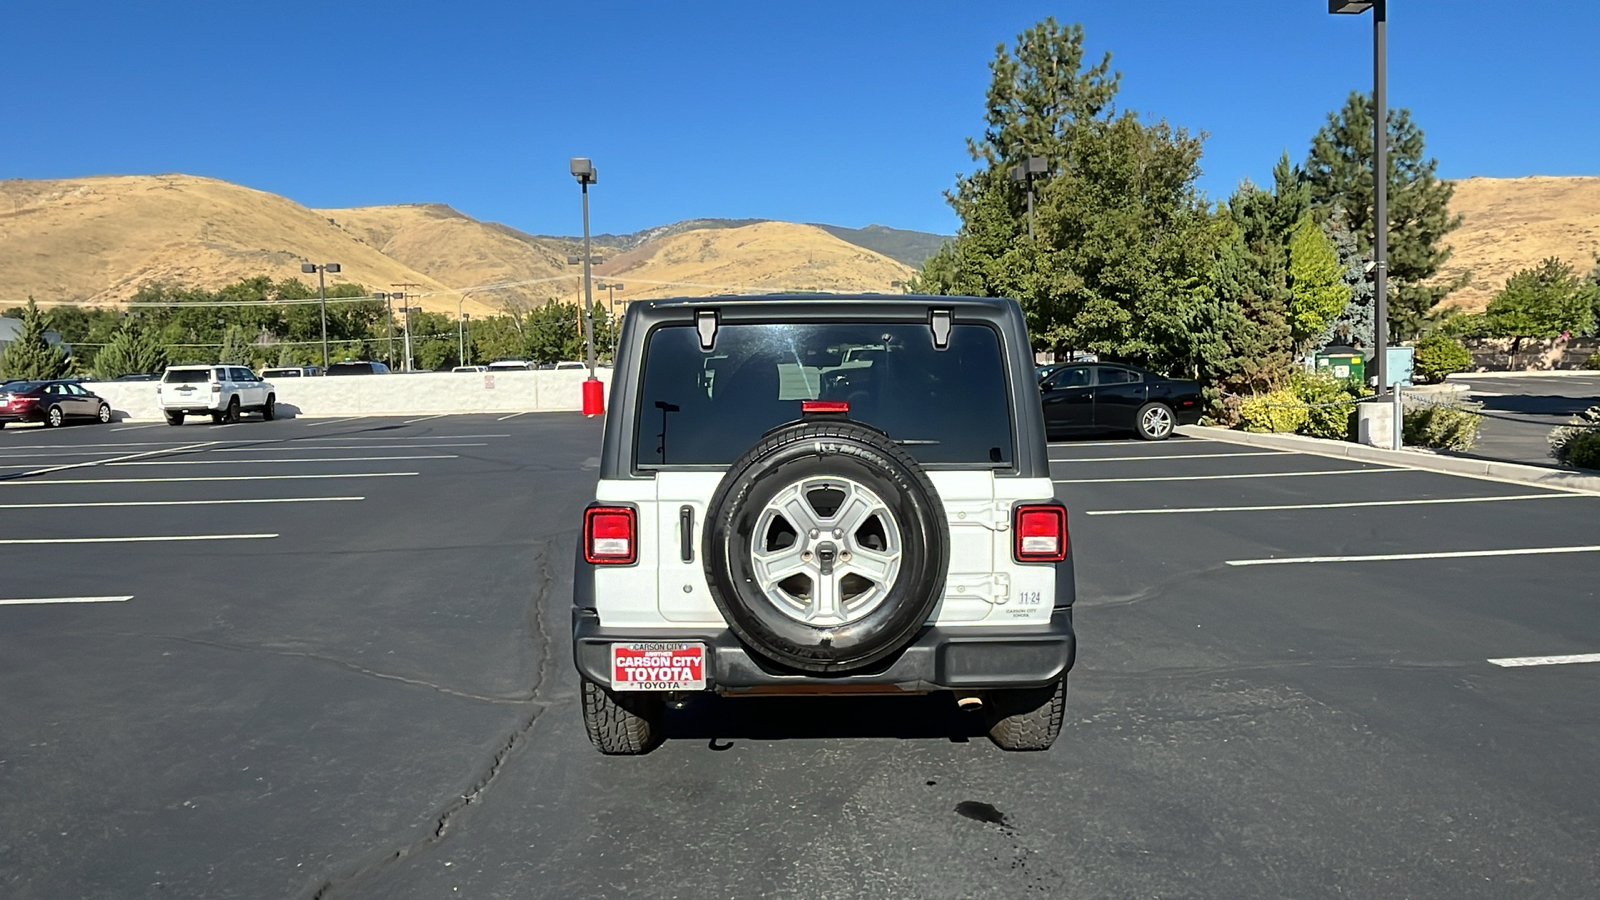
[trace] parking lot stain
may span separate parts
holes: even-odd
[[[995,824],[1004,828],[1008,826],[1005,815],[993,806],[983,802],[967,800],[958,803],[954,811],[963,817],[988,824]]]

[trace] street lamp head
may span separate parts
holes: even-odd
[[[302,273],[310,274],[317,272],[317,267],[315,264],[307,263],[303,263],[301,269]]]
[[[337,274],[341,272],[341,267],[339,263],[327,263],[322,266],[324,270],[329,273]]]
[[[597,170],[590,159],[578,157],[570,160],[570,172],[580,183],[585,185],[597,183]]]
[[[384,301],[389,299],[389,294],[385,292],[376,292],[372,295],[374,300]]]
[[[1358,14],[1366,12],[1374,5],[1374,0],[1329,0],[1329,14]]]

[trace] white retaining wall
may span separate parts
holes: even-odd
[[[486,373],[430,373],[273,379],[280,416],[424,415],[429,414],[582,410],[581,384],[587,377],[586,370],[511,370]],[[111,403],[116,419],[159,420],[161,415],[156,382],[94,382],[84,386]],[[611,369],[598,369],[597,375],[607,386],[608,403]]]

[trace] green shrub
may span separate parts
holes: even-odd
[[[1576,438],[1567,445],[1567,464],[1579,468],[1600,470],[1600,431],[1592,431]]]
[[[1583,367],[1588,370],[1600,371],[1600,350],[1589,356],[1585,362]]]
[[[1471,449],[1478,438],[1482,417],[1476,411],[1482,405],[1463,403],[1459,406],[1443,406],[1427,405],[1404,412],[1403,436],[1404,444],[1431,448],[1463,451]]]
[[[1354,401],[1369,393],[1356,379],[1341,379],[1328,375],[1296,370],[1291,377],[1290,389],[1298,401],[1307,405],[1306,420],[1298,429],[1299,433],[1318,438],[1343,441],[1351,438],[1356,408]]]
[[[1282,432],[1296,432],[1308,422],[1308,411],[1292,391],[1284,389],[1261,395],[1252,395],[1243,399],[1239,408],[1239,420],[1244,431],[1261,433]]]
[[[1447,375],[1470,368],[1473,361],[1471,353],[1458,341],[1445,335],[1436,333],[1420,340],[1415,345],[1414,372],[1431,382],[1443,380]]]
[[[1555,428],[1549,435],[1550,455],[1562,464],[1588,468],[1600,468],[1594,455],[1600,448],[1600,405],[1589,408],[1569,421],[1568,425]],[[1581,458],[1589,461],[1587,463],[1576,461]]]

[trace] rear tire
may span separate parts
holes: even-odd
[[[275,407],[276,403],[275,395],[269,394],[262,409],[262,416],[264,421],[271,421],[275,419],[276,415]]]
[[[1063,724],[1066,700],[1066,678],[1062,677],[1052,684],[1041,687],[990,691],[985,708],[989,724],[989,736],[996,745],[1007,751],[1039,751],[1049,749],[1057,738]]]
[[[97,417],[99,422],[103,424],[110,424],[112,421],[112,411],[109,405],[102,403],[99,408]]]
[[[164,412],[164,419],[169,426],[182,426],[185,420],[185,413],[181,412],[171,412]]]
[[[65,414],[59,406],[52,406],[47,410],[46,417],[46,423],[47,427],[56,428],[62,427],[65,422]]]
[[[1174,413],[1170,406],[1159,402],[1153,402],[1142,406],[1136,416],[1135,430],[1138,437],[1143,440],[1158,441],[1168,439],[1173,432],[1176,422]]]
[[[240,422],[240,404],[237,396],[233,396],[230,400],[226,411],[223,416],[223,420],[230,424]]]
[[[664,706],[659,697],[643,693],[615,693],[586,678],[581,678],[583,718],[589,739],[600,752],[607,755],[641,755],[655,748],[662,740],[661,720]]]

